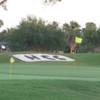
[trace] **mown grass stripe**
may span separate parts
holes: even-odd
[[[32,75],[15,75],[15,74],[14,75],[10,75],[11,76],[10,79],[15,79],[16,80],[16,79],[21,79],[24,80],[24,79],[35,79],[35,80],[80,80],[80,81],[100,81],[100,78],[86,78],[85,76],[83,79],[82,77],[60,77],[60,76],[55,77],[55,76],[39,76],[39,75],[38,76],[32,76]],[[9,79],[9,74],[7,75],[7,74],[2,74],[2,77],[0,77],[0,79],[6,79],[7,80]],[[1,76],[1,75],[0,76]],[[3,77],[3,78],[2,77]]]

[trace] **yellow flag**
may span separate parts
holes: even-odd
[[[77,37],[76,35],[75,39],[75,43],[80,44],[82,43],[83,39],[81,37]]]
[[[10,59],[10,63],[12,64],[16,61],[15,60],[12,56]]]

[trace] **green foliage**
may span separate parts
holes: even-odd
[[[74,35],[75,36],[79,34],[80,30],[80,26],[77,22],[73,21],[70,21],[70,24],[64,23],[63,26],[63,31],[65,32],[66,36]]]
[[[98,32],[99,34],[99,31],[96,26],[96,24],[92,22],[88,22],[87,24],[86,22],[86,25],[84,29],[82,29],[84,38],[83,45],[82,45],[84,50],[87,51],[92,51],[93,53],[94,47],[95,49],[98,45],[99,47],[99,42],[100,38]]]
[[[46,22],[41,19],[39,19],[32,17],[28,16],[28,17],[23,19],[17,27],[5,30],[0,33],[0,42],[5,42],[10,45],[11,50],[18,51],[25,51],[29,50],[34,51],[40,51],[44,52],[46,51],[55,52],[61,50],[65,50],[63,51],[68,52],[69,50],[69,46],[70,40],[69,42],[70,37],[81,36],[83,38],[83,42],[80,46],[80,51],[83,52],[93,52],[95,48],[99,48],[100,46],[100,28],[97,28],[95,23],[91,22],[87,22],[85,28],[81,29],[79,24],[77,22],[73,21],[72,21],[68,24],[69,23],[64,23],[62,27],[63,28],[59,27],[59,24],[55,21],[54,21],[51,23],[44,23]],[[1,24],[3,24],[2,22],[1,20]]]
[[[0,20],[0,27],[4,25],[2,24],[4,24],[2,20]]]
[[[44,21],[41,19],[39,19],[39,20],[35,18],[27,17],[27,19],[23,19],[19,26],[16,29],[9,31],[10,36],[9,41],[10,45],[13,51],[14,50],[18,50],[23,51],[24,49],[24,51],[28,50],[41,51],[54,51],[63,50],[64,46],[64,34],[58,26],[58,23],[56,22],[51,23],[53,24],[48,24],[46,25]]]
[[[100,28],[99,28],[96,33],[95,36],[95,44],[100,47]]]
[[[65,38],[64,38],[66,42],[65,49],[64,47],[64,52],[70,52],[69,49],[69,47],[72,47],[70,46],[72,42],[74,46],[75,42],[74,43],[75,39],[76,36],[81,36],[81,31],[80,33],[81,29],[80,31],[80,26],[77,22],[73,21],[69,21],[71,22],[69,24],[65,23],[63,25],[62,29],[65,34]]]

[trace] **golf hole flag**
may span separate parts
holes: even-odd
[[[10,63],[12,64],[16,61],[15,60],[12,56],[10,59]]]
[[[76,35],[75,40],[76,45],[77,44],[81,44],[83,40],[81,37],[77,37]]]

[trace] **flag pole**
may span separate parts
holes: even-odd
[[[10,60],[9,73],[9,79],[12,79],[13,69],[13,64],[15,63],[15,59],[12,57],[11,56]]]

